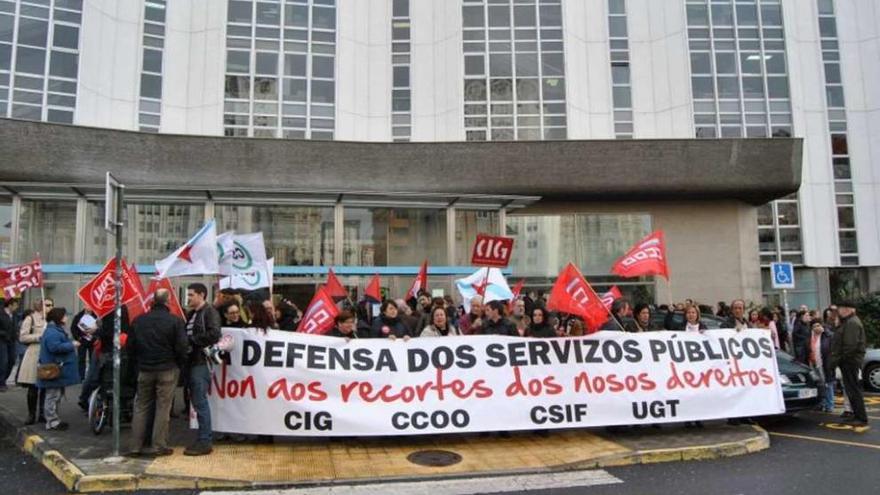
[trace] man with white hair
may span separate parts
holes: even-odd
[[[408,305],[404,299],[395,299],[395,303],[397,306],[399,313],[399,319],[409,331],[411,335],[418,335],[416,328],[418,325],[419,318],[413,314],[412,308]]]
[[[460,319],[459,327],[463,335],[467,335],[480,334],[484,323],[483,319],[484,319],[483,296],[476,295],[470,299],[470,311]]]

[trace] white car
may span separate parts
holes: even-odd
[[[880,348],[867,350],[863,364],[862,374],[866,390],[876,392],[880,392]]]

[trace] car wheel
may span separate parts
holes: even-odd
[[[880,392],[880,363],[872,363],[865,368],[864,373],[864,380],[866,389],[876,392]]]

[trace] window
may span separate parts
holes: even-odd
[[[73,257],[74,253],[76,218],[76,203],[72,201],[63,201],[54,199],[45,201],[37,200],[22,200],[19,221],[19,231],[17,251],[18,261],[29,261],[39,252],[42,263],[51,264],[66,264],[75,262]]]
[[[344,213],[344,243],[343,264],[353,266],[385,266],[418,265],[427,258],[435,265],[447,265],[446,216],[446,209],[361,208],[355,207],[346,207]]]

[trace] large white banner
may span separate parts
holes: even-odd
[[[227,363],[214,367],[210,397],[213,428],[217,431],[256,434],[305,436],[396,435],[542,429],[675,422],[784,413],[784,406],[771,334],[761,330],[718,330],[704,333],[656,332],[641,334],[602,332],[583,338],[536,339],[492,336],[398,339],[345,339],[276,331],[223,328],[235,341]]]

